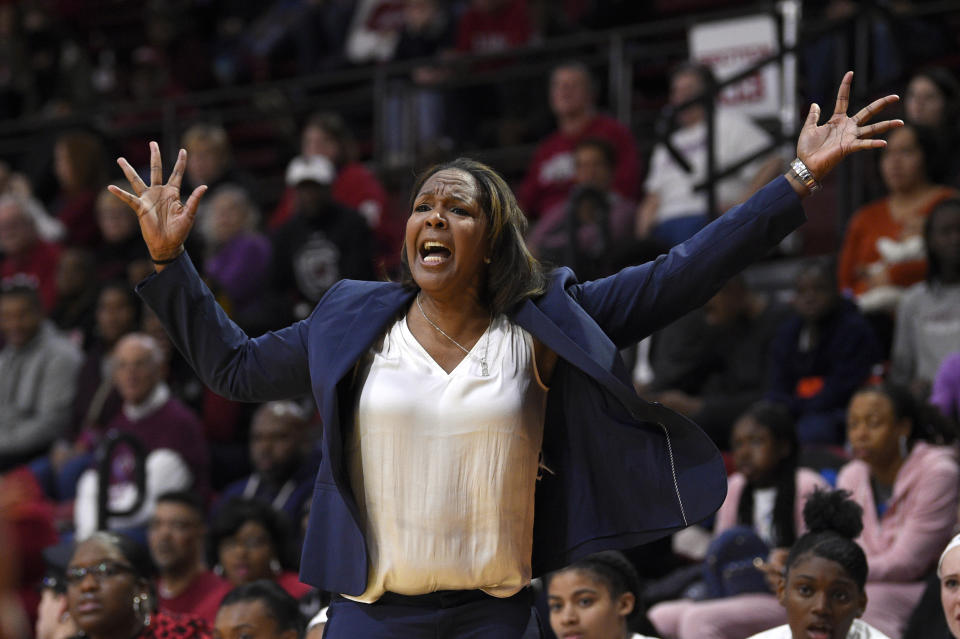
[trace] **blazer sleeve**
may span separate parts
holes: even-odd
[[[782,239],[806,220],[799,197],[782,175],[771,182],[742,204],[734,207],[685,242],[675,247],[667,254],[645,264],[627,268],[609,277],[576,285],[570,293],[619,348],[629,346],[710,299],[728,279],[775,247]]]
[[[188,255],[184,254],[161,272],[153,274],[140,283],[136,290],[161,321],[171,340],[206,385],[225,398],[237,401],[262,402],[289,398],[307,394],[311,389],[307,350],[307,338],[309,318],[284,329],[252,339],[228,317],[199,276]]]

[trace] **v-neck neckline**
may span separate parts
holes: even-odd
[[[472,358],[479,360],[475,354],[476,349],[486,340],[487,344],[484,346],[489,348],[489,334],[492,330],[496,318],[492,318],[486,329],[467,353],[464,353],[462,358],[449,372],[444,369],[417,338],[411,329],[408,322],[409,313],[402,318],[402,326],[401,330],[405,333],[404,337],[409,338],[422,355],[423,354],[434,368],[448,378],[453,376],[464,364],[464,362]]]

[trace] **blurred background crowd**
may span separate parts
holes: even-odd
[[[727,454],[731,493],[715,521],[628,554],[639,574],[639,626],[661,637],[742,637],[784,622],[767,585],[704,583],[702,561],[731,526],[751,527],[774,556],[802,534],[801,504],[812,486],[844,486],[865,510],[862,544],[870,563],[868,620],[891,636],[935,636],[922,626],[925,590],[937,557],[956,527],[960,479],[955,448],[960,398],[960,12],[955,3],[829,0],[772,4],[717,0],[249,0],[0,0],[0,559],[10,596],[0,595],[1,638],[28,637],[39,610],[62,619],[65,568],[71,543],[110,528],[149,547],[154,608],[212,620],[230,588],[264,579],[275,582],[311,617],[329,598],[296,580],[299,545],[316,467],[319,425],[311,398],[257,406],[228,402],[202,386],[132,289],[153,270],[133,214],[104,188],[123,178],[113,159],[122,155],[145,175],[148,140],[158,140],[168,164],[181,146],[189,152],[184,189],[209,185],[187,251],[228,314],[252,336],[303,319],[334,281],[394,277],[414,173],[435,162],[465,154],[489,162],[509,179],[530,221],[527,242],[543,262],[573,267],[582,281],[657,258],[788,168],[797,129],[811,101],[832,110],[832,92],[846,68],[856,69],[854,107],[892,91],[906,126],[889,134],[885,150],[850,162],[805,203],[809,223],[700,308],[626,352],[640,394],[692,417]],[[78,628],[46,626],[43,639],[73,636]],[[773,36],[753,43],[758,18]]]

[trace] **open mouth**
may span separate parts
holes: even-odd
[[[832,627],[825,624],[815,624],[807,627],[807,637],[810,639],[829,639],[832,635]]]
[[[440,242],[432,241],[426,241],[420,247],[419,252],[421,261],[427,264],[439,264],[445,262],[451,258],[452,252],[449,248]]]

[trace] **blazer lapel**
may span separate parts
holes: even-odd
[[[364,296],[364,303],[353,309],[344,309],[348,324],[342,333],[338,344],[330,359],[331,367],[330,376],[335,383],[340,381],[350,370],[413,297],[416,292],[397,286],[386,287],[373,295]]]

